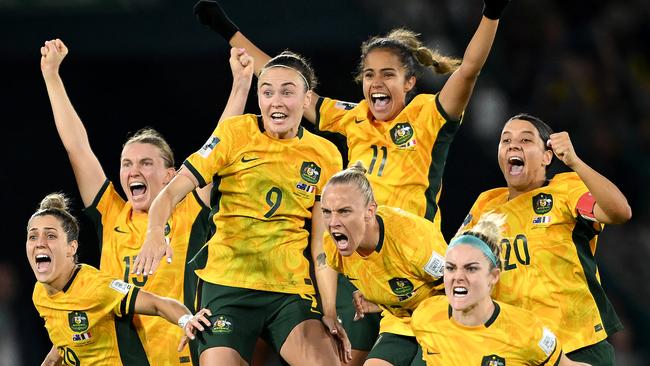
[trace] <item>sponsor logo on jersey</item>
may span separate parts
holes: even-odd
[[[204,157],[202,158],[207,158],[217,145],[220,141],[220,139],[219,138],[215,136],[211,136],[201,148],[198,152],[200,156]]]
[[[313,162],[303,162],[300,170],[301,178],[308,183],[312,184],[316,184],[320,178],[321,168]]]
[[[213,322],[212,332],[215,333],[232,333],[233,329],[233,325],[231,321],[225,316],[221,315],[217,315]]]
[[[540,215],[545,214],[551,211],[553,204],[553,199],[551,194],[542,193],[535,195],[532,199],[533,209],[535,213]]]
[[[407,122],[403,122],[395,125],[390,131],[390,135],[393,142],[400,148],[405,148],[410,147],[416,145],[416,141],[414,137],[414,131],[411,125]]]
[[[73,311],[68,313],[69,327],[75,332],[79,333],[88,330],[89,324],[88,316],[85,312],[79,311]]]
[[[111,282],[110,287],[111,288],[123,294],[127,295],[130,289],[131,289],[132,285],[123,281],[119,280],[116,279]]]
[[[483,357],[481,362],[481,366],[506,366],[506,363],[504,358],[494,354],[486,356]]]
[[[126,231],[122,229],[120,229],[120,226],[115,226],[114,229],[115,232],[122,233],[129,233],[129,231]]]
[[[394,294],[398,296],[399,301],[403,301],[409,298],[413,295],[414,286],[408,279],[404,278],[392,278],[388,282]]]

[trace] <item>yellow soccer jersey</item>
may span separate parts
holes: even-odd
[[[495,311],[485,324],[478,326],[466,326],[459,323],[451,317],[451,309],[445,296],[436,296],[423,301],[413,314],[412,325],[416,338],[422,348],[423,358],[428,366],[436,365],[453,366],[478,365],[485,366],[557,365],[562,354],[562,346],[550,329],[546,327],[532,312],[503,303],[495,302]]]
[[[611,304],[602,289],[595,259],[597,237],[603,226],[594,222],[592,212],[595,201],[576,173],[563,173],[555,176],[547,185],[509,200],[507,187],[483,192],[478,198],[465,221],[463,230],[471,228],[482,214],[489,211],[506,214],[507,219],[502,246],[502,257],[504,268],[493,295],[497,300],[533,311],[548,325],[563,343],[566,353],[599,342],[622,327]]]
[[[195,312],[194,302],[198,278],[186,264],[200,249],[208,239],[209,225],[209,210],[202,202],[195,192],[190,193],[177,206],[165,229],[165,234],[170,240],[170,244],[173,249],[173,259],[171,264],[163,262],[153,276],[147,276],[131,274],[132,265],[141,248],[146,235],[148,217],[147,213],[134,213],[130,203],[123,200],[110,182],[106,181],[93,202],[85,211],[97,229],[101,247],[101,255],[100,268],[103,272],[155,294],[176,299]],[[183,334],[181,329],[159,317],[135,315],[133,321],[144,344],[151,364],[158,365],[185,365],[191,363],[189,348],[180,353],[175,351]]]
[[[347,277],[364,295],[366,299],[378,305],[384,309],[380,327],[380,333],[385,332],[409,336],[413,336],[409,323],[411,314],[420,302],[443,288],[442,277],[444,266],[444,253],[447,246],[442,236],[433,223],[425,219],[397,208],[379,206],[377,210],[377,218],[380,230],[380,239],[375,251],[366,257],[356,252],[347,258],[339,255],[335,244],[329,233],[325,234],[323,245],[329,266]]]
[[[74,274],[62,291],[50,296],[42,283],[36,283],[33,294],[33,302],[40,315],[44,320],[52,344],[57,347],[65,365],[94,365],[98,366],[133,365],[148,365],[147,359],[137,334],[129,326],[129,317],[132,313],[139,289],[122,281],[105,274],[90,266],[82,264],[76,269]]]
[[[374,121],[365,100],[356,105],[327,98],[321,98],[316,107],[318,113],[316,127],[320,130],[342,134],[347,140],[349,164],[353,164],[360,159],[368,169],[367,176],[373,187],[375,198],[379,204],[401,208],[434,222],[440,228],[440,215],[437,202],[441,191],[443,172],[450,145],[460,125],[460,121],[450,120],[440,105],[436,95],[419,94],[392,121],[382,122]]]
[[[214,214],[213,219],[216,226],[216,233],[196,260],[199,278],[208,282],[227,286],[284,293],[315,293],[309,274],[309,254],[307,250],[309,232],[305,228],[305,222],[311,218],[311,210],[320,195],[327,180],[342,167],[341,155],[332,143],[307,131],[300,127],[297,137],[290,139],[275,139],[265,133],[261,117],[249,114],[226,119],[220,122],[204,146],[183,163],[194,175],[202,186],[213,181]]]

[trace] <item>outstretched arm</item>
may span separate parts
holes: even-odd
[[[271,58],[270,56],[260,49],[250,40],[245,36],[228,16],[217,0],[199,0],[194,7],[194,12],[201,23],[209,27],[224,38],[233,47],[245,49],[248,54],[254,59],[255,69],[254,67],[255,74],[259,76],[261,69]],[[314,95],[311,100],[311,104],[305,109],[304,114],[305,119],[316,124],[316,104],[318,100],[318,95]]]
[[[177,324],[185,333],[179,344],[178,351],[182,350],[189,339],[195,339],[194,335],[196,331],[202,331],[211,325],[207,317],[211,315],[210,309],[201,309],[196,315],[192,315],[190,311],[185,305],[174,299],[163,297],[141,290],[138,294],[135,303],[135,313],[162,317],[173,324]]]
[[[41,49],[41,69],[49,97],[58,134],[66,150],[73,169],[82,200],[85,206],[90,206],[106,179],[106,176],[97,158],[91,148],[85,128],[68,97],[62,80],[59,74],[59,67],[68,53],[68,49],[60,39],[47,41]]]
[[[41,365],[42,366],[58,366],[62,365],[63,358],[61,356],[58,352],[57,347],[53,345]]]
[[[616,185],[593,169],[578,157],[567,132],[559,132],[551,135],[547,143],[557,157],[571,169],[577,173],[580,178],[586,185],[596,202],[593,209],[594,216],[598,222],[609,224],[618,224],[626,222],[631,218],[632,212],[626,198]]]
[[[465,51],[462,62],[458,69],[451,75],[443,87],[439,94],[439,101],[444,110],[450,118],[455,119],[460,118],[468,103],[473,91],[474,86],[482,68],[486,61],[492,47],[495,37],[501,13],[510,0],[484,0],[485,5],[484,10],[484,15],[475,33],[469,43]]]
[[[164,227],[176,206],[184,197],[198,186],[198,181],[187,168],[182,167],[177,174],[161,191],[152,203],[148,213],[148,225],[145,240],[139,253],[134,262],[132,273],[138,274],[153,274],[158,267],[161,259],[166,256],[168,264],[172,261],[172,247],[166,242],[164,234]]]

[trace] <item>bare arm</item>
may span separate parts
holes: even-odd
[[[62,80],[59,74],[59,67],[68,52],[67,48],[60,39],[47,41],[41,49],[41,69],[48,93],[58,134],[66,150],[73,169],[82,200],[86,207],[90,206],[106,179],[106,176],[97,158],[91,148],[85,128],[68,97]]]
[[[164,226],[171,216],[176,206],[184,197],[198,186],[198,182],[189,170],[184,167],[182,167],[177,174],[163,189],[153,201],[148,213],[148,223],[146,237],[141,249],[134,263],[132,273],[141,274],[139,273],[153,274],[158,267],[159,263],[163,256],[166,256],[168,263],[171,263],[172,255],[172,249],[166,242],[164,235]]]
[[[62,365],[63,358],[62,358],[58,352],[57,347],[53,345],[41,365],[42,366],[58,366]]]
[[[254,66],[254,59],[247,53],[245,49],[233,47],[230,52],[230,56],[229,61],[233,77],[233,81],[231,91],[226,105],[219,119],[219,122],[224,119],[230,117],[243,114],[251,85]],[[210,207],[210,195],[213,184],[209,184],[202,188],[197,189],[197,193],[206,206]]]
[[[337,341],[337,349],[340,359],[344,362],[350,361],[352,357],[351,352],[351,345],[344,329],[338,321],[336,306],[336,299],[338,275],[336,271],[329,267],[327,263],[322,241],[325,228],[321,210],[321,204],[317,200],[312,208],[312,220],[311,243],[310,243],[312,259],[315,266],[315,275],[318,286],[321,301],[324,314],[322,320],[328,329],[330,333]]]
[[[596,201],[594,208],[594,215],[598,222],[609,224],[620,224],[630,220],[632,213],[626,198],[616,185],[593,169],[578,157],[567,132],[559,132],[551,135],[548,144],[552,149],[555,155],[571,169],[577,173],[580,178],[585,184]]]
[[[195,339],[194,332],[201,331],[210,326],[210,322],[206,316],[212,315],[208,309],[203,309],[193,316],[190,311],[185,305],[174,299],[163,297],[141,290],[138,294],[135,303],[134,311],[138,314],[157,316],[164,318],[170,323],[179,325],[184,331],[185,335],[179,344],[178,351],[181,351],[187,342],[187,339]]]
[[[499,21],[490,19],[484,16],[481,21],[475,33],[467,46],[461,65],[449,78],[443,87],[439,94],[439,101],[444,110],[451,119],[459,119],[467,106],[477,79],[483,66],[485,63],[490,52],[496,33]]]

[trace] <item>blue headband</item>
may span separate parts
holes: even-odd
[[[475,236],[471,235],[461,235],[451,240],[450,244],[448,245],[447,252],[457,245],[461,244],[465,244],[470,245],[477,248],[482,251],[485,256],[493,263],[496,268],[497,264],[496,258],[491,250],[487,244],[482,240]]]

